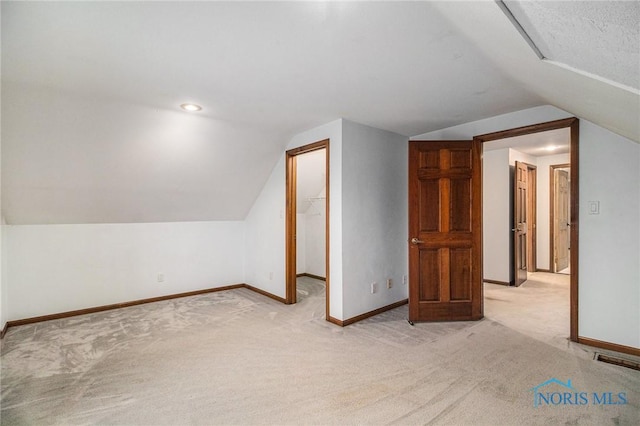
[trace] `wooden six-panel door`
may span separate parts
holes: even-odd
[[[480,143],[475,141],[410,141],[409,146],[409,321],[422,321],[478,320],[483,317],[481,243],[481,178]]]
[[[555,198],[554,203],[554,222],[555,237],[554,267],[553,271],[558,272],[566,269],[569,265],[569,192],[569,176],[567,171],[563,170],[554,170],[555,177],[554,181],[555,187],[554,194]]]
[[[514,179],[513,211],[514,213],[514,227],[512,231],[514,234],[514,262],[515,278],[514,276],[515,286],[519,286],[527,280],[527,262],[528,258],[527,251],[528,224],[527,226],[528,200],[528,169],[526,164],[518,161],[515,162]]]

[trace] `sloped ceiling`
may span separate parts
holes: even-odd
[[[493,8],[486,2],[435,2],[431,4],[477,47],[491,63],[498,67],[510,78],[518,82],[523,89],[538,94],[544,102],[586,119],[634,141],[640,142],[640,91],[621,82],[608,82],[595,76],[587,70],[574,70],[553,62],[540,60],[507,18],[497,19]],[[540,1],[547,17],[557,12],[552,22],[536,28],[541,32],[548,32],[559,40],[556,44],[577,44],[588,47],[581,49],[581,55],[589,58],[584,61],[591,63],[604,60],[598,53],[598,49],[587,48],[602,43],[600,32],[582,32],[578,40],[565,40],[573,34],[565,30],[561,33],[550,30],[558,21],[569,21],[576,25],[591,25],[602,28],[609,28],[609,40],[615,39],[616,21],[635,22],[635,27],[625,23],[625,27],[638,28],[640,24],[640,3],[634,2],[636,6],[628,7],[627,2],[601,2],[607,5],[608,13],[598,16],[592,13],[593,5],[588,1],[572,1],[570,7],[550,8],[545,1]],[[635,81],[640,81],[640,65],[637,54],[618,54],[631,44],[626,40],[617,44],[611,41],[606,44],[615,50],[607,58],[616,57],[613,65],[629,70],[635,70]],[[619,34],[630,35],[633,31],[621,30]],[[530,3],[508,1],[507,5]],[[563,2],[548,2],[556,5]],[[624,14],[630,15],[623,19]]]
[[[639,95],[540,61],[494,2],[411,2],[407,3],[339,2],[2,2],[2,211],[9,223],[92,223],[209,220],[243,220],[292,135],[341,117],[408,136],[543,104],[554,105],[639,141]],[[178,106],[191,101],[204,107],[199,113],[186,113]]]
[[[545,59],[552,61],[558,65],[581,71],[594,76],[636,91],[640,90],[640,1],[593,1],[589,2],[557,1],[505,1],[506,6]]]

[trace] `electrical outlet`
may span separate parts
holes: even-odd
[[[387,289],[391,289],[393,286],[393,281],[390,277],[388,280],[387,278]]]
[[[378,288],[378,286],[377,282],[375,282],[371,284],[371,294],[373,294],[377,292]]]
[[[157,281],[159,282],[163,282],[165,281],[165,277],[164,273],[158,273],[157,277]]]
[[[408,280],[408,279],[407,275],[403,275],[402,283],[405,285],[407,284]]]

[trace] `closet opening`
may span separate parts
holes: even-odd
[[[286,151],[286,304],[293,304],[312,298],[325,297],[325,319],[329,318],[329,296],[330,290],[329,269],[329,139]]]

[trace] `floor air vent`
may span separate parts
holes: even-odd
[[[599,361],[615,365],[624,367],[629,368],[640,371],[640,363],[633,361],[628,360],[601,354],[596,354],[596,360]]]

